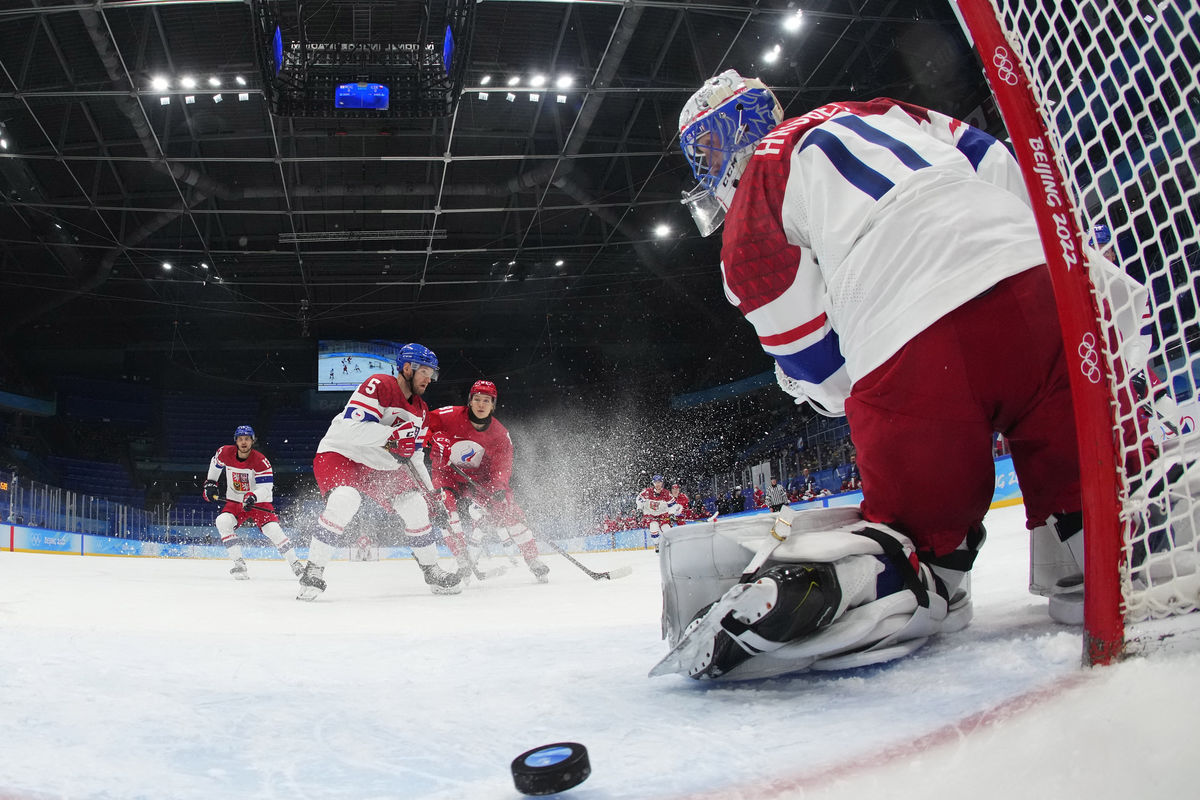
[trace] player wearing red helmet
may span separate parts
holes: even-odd
[[[541,582],[546,582],[549,568],[539,557],[537,544],[521,510],[514,501],[509,482],[512,473],[513,447],[508,431],[494,416],[498,395],[495,383],[480,379],[471,386],[467,405],[442,407],[429,413],[422,437],[431,456],[433,483],[446,507],[451,535],[446,539],[459,562],[461,576],[476,574],[473,554],[480,551],[483,532],[476,527],[472,530],[468,546],[463,513],[482,514],[495,528],[502,541],[511,538],[521,552],[533,575]]]

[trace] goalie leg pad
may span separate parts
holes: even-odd
[[[837,669],[889,660],[912,652],[946,624],[950,607],[929,567],[915,560],[912,542],[884,525],[869,525],[860,520],[833,530],[807,530],[775,546],[752,583],[737,583],[686,628],[669,654],[651,672],[651,676],[676,672],[699,678],[753,679],[815,669]],[[772,601],[768,584],[781,580],[793,591],[798,585],[816,593],[810,606],[790,600],[755,618]],[[664,564],[664,600],[674,595],[679,613],[675,558]],[[969,595],[958,599],[956,621],[960,628],[969,617]],[[664,613],[664,628],[670,633],[672,621]],[[805,583],[796,576],[809,576],[815,579]],[[666,537],[669,550],[676,536]]]

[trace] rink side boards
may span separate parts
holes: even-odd
[[[49,530],[21,525],[0,525],[0,552],[16,552],[96,556],[224,559],[228,556],[224,546],[164,543]],[[563,547],[570,551],[616,551],[643,550],[654,546],[646,529],[633,529],[608,533],[600,533],[559,540]],[[1022,500],[1011,457],[1005,456],[995,461],[996,480],[991,509],[1019,504]],[[798,510],[859,504],[862,498],[861,492],[851,492],[826,497],[792,506]],[[281,557],[272,545],[257,546],[243,543],[244,557],[253,560],[277,560]],[[380,560],[412,558],[411,549],[404,547],[380,547]],[[348,548],[338,548],[337,560],[349,560]],[[296,552],[301,559],[307,557],[307,547],[297,547]],[[729,516],[769,513],[763,509]],[[451,555],[443,544],[438,547],[444,557]],[[543,544],[540,549],[547,555],[554,552]]]

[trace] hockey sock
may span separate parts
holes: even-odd
[[[290,564],[298,560],[292,543],[289,538],[283,531],[279,523],[274,521],[268,523],[261,528],[263,532],[272,542],[287,561]]]
[[[239,538],[236,533],[237,523],[236,518],[231,514],[223,513],[218,515],[215,525],[220,535],[222,544],[226,547],[230,558],[235,561],[244,558]]]
[[[509,529],[509,532],[513,541],[517,546],[526,560],[537,558],[539,553],[532,531],[527,527],[521,524],[517,524]]]

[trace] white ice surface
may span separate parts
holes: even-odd
[[[1080,633],[1049,621],[1044,600],[1026,594],[1026,540],[1019,506],[989,515],[989,539],[975,569],[975,621],[963,632],[941,637],[905,661],[852,672],[729,685],[700,684],[679,676],[649,680],[645,673],[666,651],[659,637],[659,576],[653,552],[577,554],[593,570],[632,564],[635,574],[620,581],[593,581],[561,557],[550,555],[551,583],[537,585],[523,567],[454,596],[432,596],[412,561],[331,564],[328,591],[312,605],[294,601],[296,581],[282,562],[252,562],[250,582],[230,580],[223,562],[0,553],[0,798],[518,798],[509,775],[509,761],[529,747],[562,740],[583,742],[590,751],[594,774],[564,796],[577,800],[716,798],[1192,798],[1200,796],[1200,648],[1186,635],[1178,647],[1097,671],[1080,668]]]

